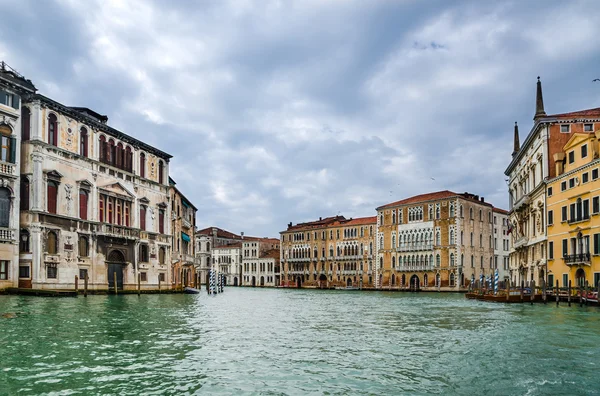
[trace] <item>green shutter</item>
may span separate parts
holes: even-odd
[[[14,95],[13,93],[13,102],[12,107],[17,110],[19,109],[20,99],[21,98],[17,95]]]
[[[16,163],[16,138],[12,137],[8,139],[10,139],[10,157],[9,162],[14,163]]]
[[[0,91],[0,104],[6,104],[6,92],[2,91]]]

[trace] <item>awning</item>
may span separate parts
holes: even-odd
[[[183,232],[181,232],[182,239],[187,242],[191,242],[190,236]]]
[[[184,207],[185,206],[186,208],[190,208],[190,205],[185,201],[187,200],[182,199],[181,201]]]

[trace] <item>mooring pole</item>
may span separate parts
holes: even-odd
[[[509,302],[510,300],[510,278],[506,283],[506,301]]]
[[[531,293],[530,300],[532,306],[534,301],[536,289],[535,288],[535,281],[532,281],[531,285],[530,286]]]
[[[75,291],[79,292],[78,291],[78,277],[79,276],[75,275]]]
[[[141,282],[141,275],[138,271],[137,282],[137,291],[138,297],[140,296]]]
[[[86,270],[86,274],[84,280],[84,297],[87,297],[88,287],[88,275]]]
[[[521,303],[525,302],[524,301],[524,282],[522,279],[521,283],[520,298]]]
[[[542,280],[542,294],[543,302],[545,305],[547,301],[546,288],[546,281],[544,280]]]
[[[114,294],[117,295],[118,293],[117,277],[117,273],[115,272],[113,273],[114,287]]]
[[[568,283],[568,287],[567,291],[568,295],[567,296],[568,304],[569,308],[571,305],[571,280],[569,280]]]
[[[555,288],[555,296],[557,308],[559,305],[559,285],[558,280],[557,280]]]

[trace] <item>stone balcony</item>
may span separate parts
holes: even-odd
[[[573,265],[590,265],[591,263],[591,256],[589,252],[588,253],[584,253],[574,254],[564,256],[564,258],[565,264],[570,266]]]
[[[397,252],[421,251],[429,250],[433,250],[433,244],[429,243],[417,243],[419,244],[410,245],[406,245],[395,248]]]
[[[0,227],[0,242],[14,242],[16,237],[16,230],[8,228]]]
[[[185,265],[200,265],[200,259],[192,255],[188,254],[182,254],[182,260]]]
[[[140,239],[140,231],[137,229],[105,223],[101,223],[99,227],[97,234],[106,236],[123,238],[128,239]]]
[[[433,265],[416,265],[414,266],[400,266],[396,267],[396,271],[404,272],[419,271],[431,271],[434,269]]]
[[[529,195],[524,195],[514,204],[512,210],[515,211],[519,211],[519,210],[524,208],[530,203],[530,199]]]
[[[182,217],[182,223],[183,227],[187,228],[191,228],[192,226],[191,222],[190,222],[186,219]]]
[[[528,244],[529,238],[526,236],[522,236],[518,238],[517,238],[513,245],[515,249],[517,249]]]
[[[0,175],[3,176],[15,177],[17,176],[16,171],[16,165],[8,162],[0,161]]]

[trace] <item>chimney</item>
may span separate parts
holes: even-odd
[[[564,166],[565,154],[561,152],[559,153],[555,153],[553,156],[555,163],[556,176],[561,176],[564,172]]]
[[[482,196],[480,199],[480,200],[483,204],[485,201],[484,197]]]
[[[518,153],[520,149],[519,132],[517,122],[515,122],[514,131],[514,146],[512,155],[513,157]]]
[[[479,196],[478,195],[474,195],[474,199],[477,200],[479,200]]]
[[[292,222],[291,221],[288,225],[288,229],[289,228],[292,226]]]
[[[540,82],[540,77],[538,76],[537,84],[536,99],[536,110],[534,118],[534,121],[538,119],[539,118],[546,116],[546,113],[544,109],[542,90],[541,81]]]
[[[240,234],[241,236],[242,241],[244,238],[244,232],[242,231]]]
[[[322,217],[319,217],[320,222],[322,219]]]

